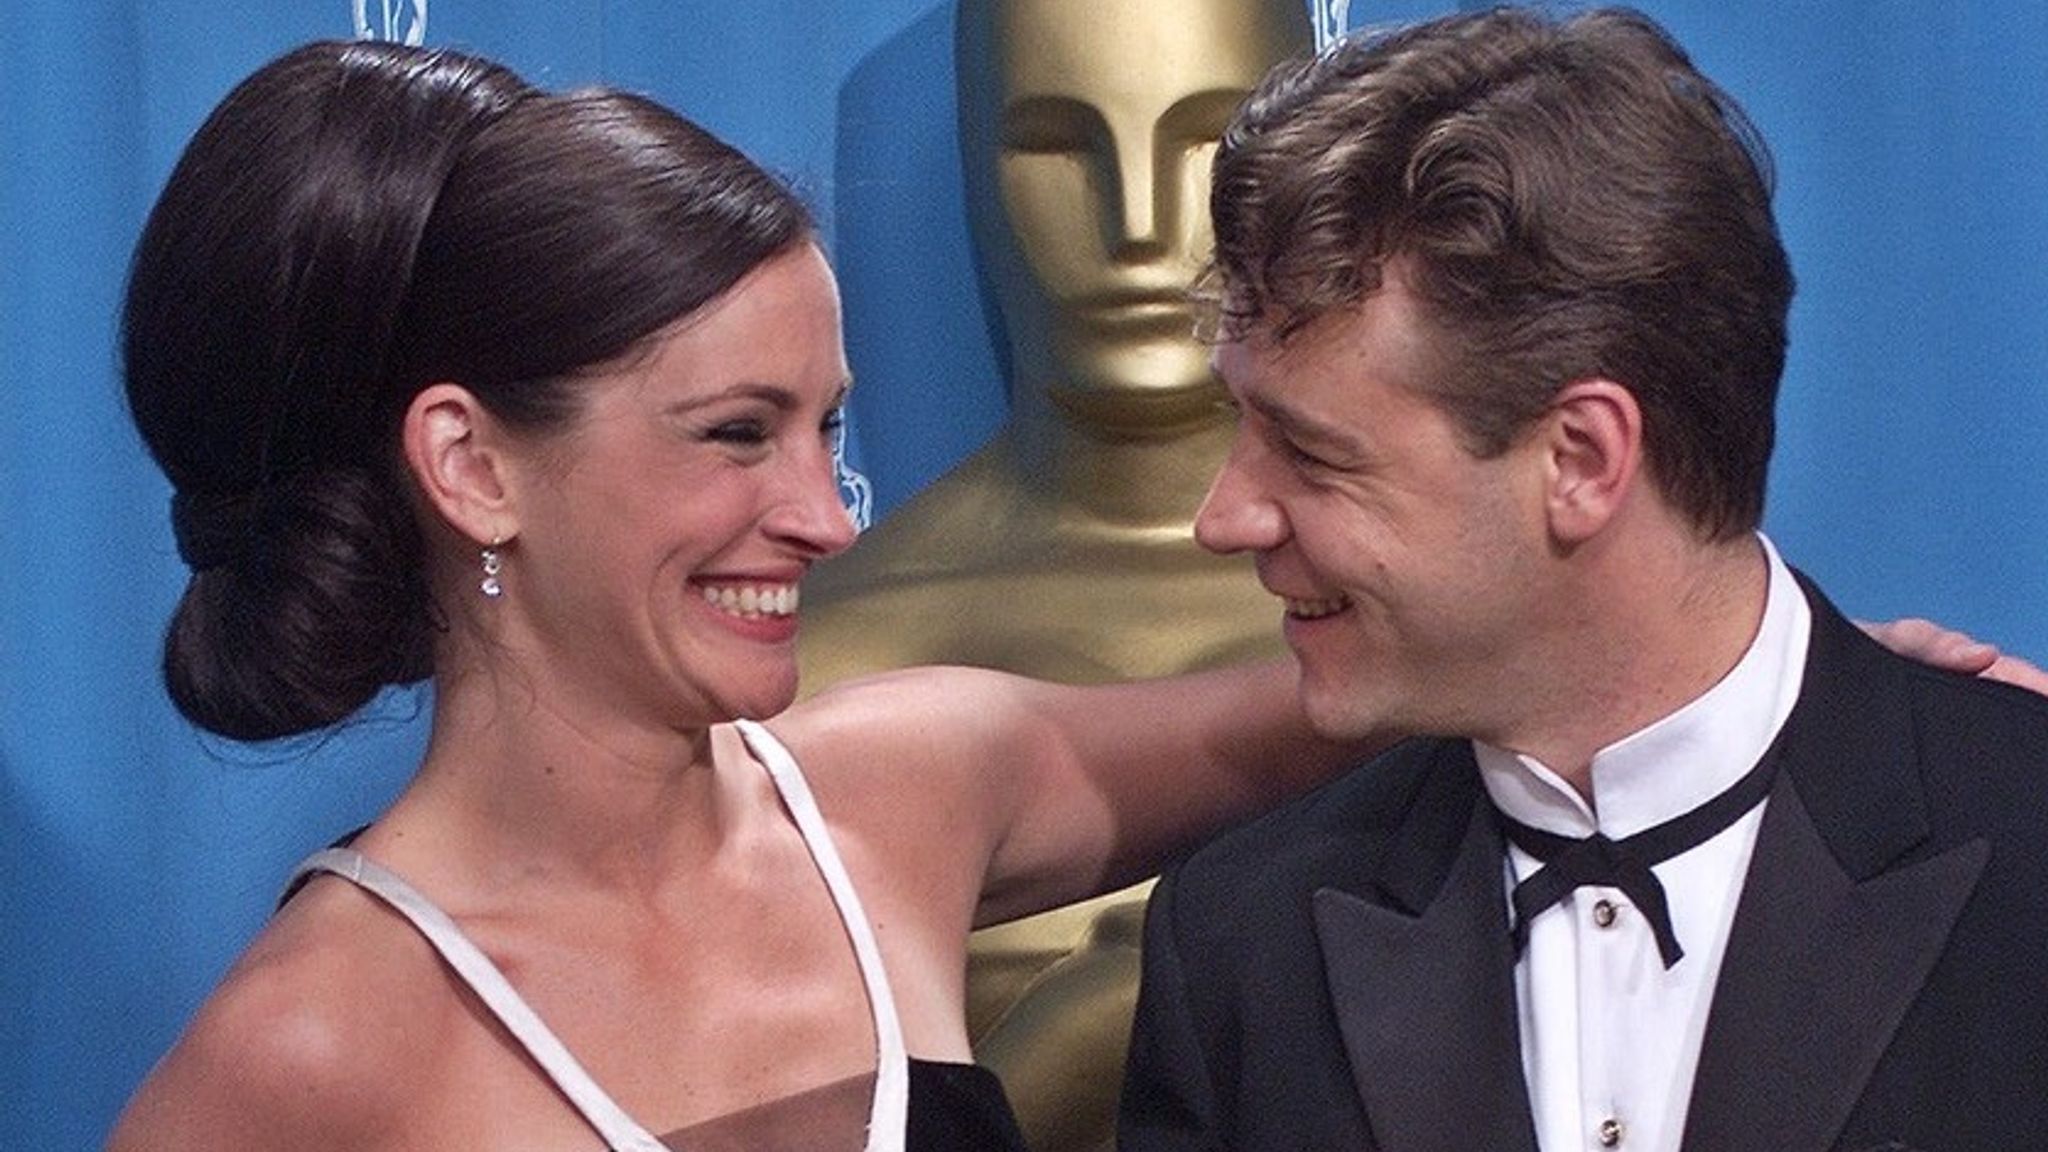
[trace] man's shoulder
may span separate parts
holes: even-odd
[[[2048,697],[2016,685],[1979,676],[1946,672],[1886,652],[1886,658],[1904,665],[1903,673],[1918,706],[1916,716],[1934,722],[1983,728],[1991,735],[2014,733],[2048,734]],[[2048,744],[2036,743],[2030,747],[2035,754],[2048,756]]]
[[[2048,820],[2048,697],[2008,684],[1911,665],[1902,672],[1908,687],[1914,753],[1936,811],[1959,815],[1977,813],[1993,817],[1996,825],[2018,818],[2022,828],[2036,833]]]
[[[1808,735],[1793,771],[1823,827],[1837,829],[1896,823],[1908,809],[1924,823],[1930,847],[1988,838],[2002,868],[2019,867],[2048,876],[2048,840],[2037,833],[2048,821],[2048,698],[2010,684],[1935,669],[1888,651],[1830,612],[1817,609],[1813,652],[1797,718]]]
[[[1382,847],[1406,826],[1420,804],[1441,801],[1446,793],[1479,795],[1480,788],[1467,741],[1416,737],[1402,743],[1273,812],[1218,837],[1172,869],[1179,889],[1195,898],[1219,886],[1235,892],[1303,883],[1340,883],[1377,859]]]
[[[2048,767],[2048,697],[2011,684],[1936,668],[1888,651],[1829,610],[1816,610],[1815,653],[1809,667],[1810,691],[1826,692],[1831,697],[1829,714],[1859,713],[1877,723],[1907,727],[1922,758],[1934,762],[2031,761]]]

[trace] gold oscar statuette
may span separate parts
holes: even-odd
[[[961,146],[975,240],[1008,335],[1009,415],[990,442],[876,525],[848,555],[821,566],[806,583],[800,659],[806,692],[876,670],[923,663],[972,664],[1074,683],[1156,676],[1284,653],[1272,599],[1258,586],[1244,557],[1212,557],[1193,541],[1192,520],[1232,432],[1206,346],[1195,338],[1187,291],[1209,255],[1208,184],[1214,145],[1238,104],[1273,63],[1308,50],[1311,27],[1302,0],[961,0],[956,43]],[[1136,993],[1143,886],[977,932],[970,947],[969,1023],[978,1058],[1001,1075],[1036,1152],[1112,1149],[1116,1098]]]

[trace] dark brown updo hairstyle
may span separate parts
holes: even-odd
[[[268,739],[311,731],[343,720],[385,687],[430,675],[436,622],[397,433],[408,403],[428,383],[458,381],[504,422],[537,433],[561,426],[578,412],[578,371],[614,360],[729,289],[758,264],[813,237],[809,212],[782,183],[700,127],[641,97],[600,88],[550,94],[478,56],[375,42],[318,42],[283,55],[238,85],[197,131],[150,215],[133,260],[123,318],[124,376],[131,415],[172,486],[174,535],[193,576],[167,631],[163,668],[171,699],[194,724],[234,739]]]

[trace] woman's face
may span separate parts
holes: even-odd
[[[541,705],[562,707],[572,719],[620,713],[674,728],[775,714],[794,700],[798,584],[813,562],[848,548],[855,533],[836,490],[831,443],[849,382],[835,282],[819,250],[806,243],[760,265],[726,294],[669,328],[648,351],[583,381],[584,408],[570,427],[521,447],[512,475],[520,518],[518,537],[506,550],[501,606],[516,610],[523,672],[537,681]]]

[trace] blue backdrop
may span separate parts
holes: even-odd
[[[181,144],[233,81],[296,41],[350,33],[349,0],[200,5],[159,0],[7,0],[0,41],[0,508],[0,1148],[95,1148],[122,1101],[264,917],[280,876],[303,851],[373,813],[408,774],[422,737],[418,701],[397,694],[340,736],[285,748],[241,749],[197,736],[169,710],[155,673],[160,631],[184,580],[166,525],[167,490],[125,422],[116,373],[114,318],[130,245]],[[1784,549],[1858,615],[1929,614],[2041,658],[2048,638],[2048,116],[2048,9],[2034,0],[1888,0],[1798,6],[1775,0],[1650,0],[1647,4],[1750,109],[1779,157],[1781,219],[1800,279],[1768,526]],[[972,274],[951,119],[951,0],[433,0],[427,40],[492,54],[552,86],[597,80],[642,89],[690,113],[797,181],[817,206],[842,276],[855,373],[857,449],[884,513],[979,442],[997,422],[1004,399]],[[1354,0],[1353,23],[1430,14],[1451,4]]]

